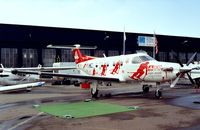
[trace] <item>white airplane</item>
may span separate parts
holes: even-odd
[[[86,82],[90,82],[91,90],[92,97],[97,97],[99,84],[101,82],[111,82],[126,83],[139,82],[143,83],[143,92],[149,92],[149,83],[156,83],[157,88],[155,92],[155,97],[159,99],[162,95],[161,89],[159,85],[160,83],[173,81],[169,87],[173,88],[181,76],[195,69],[188,66],[192,61],[195,57],[196,53],[191,57],[186,66],[182,66],[182,64],[166,62],[161,62],[157,61],[148,55],[143,53],[116,56],[108,57],[104,57],[100,58],[84,55],[80,51],[80,45],[74,45],[73,49],[72,49],[75,61],[77,65],[77,69],[79,69],[82,74],[56,74],[45,72],[41,72],[25,71],[15,70],[11,72],[14,74],[20,73],[33,74],[48,75],[64,77],[78,78],[83,80]],[[66,48],[68,49],[72,47],[56,46],[49,45],[48,48]],[[84,49],[89,49],[88,47]]]
[[[23,89],[24,90],[28,90],[30,91],[32,87],[40,86],[45,83],[43,82],[37,82],[41,80],[40,79],[39,75],[21,74],[12,74],[11,71],[14,70],[23,70],[46,71],[60,70],[71,69],[76,68],[72,66],[62,67],[42,67],[40,64],[38,67],[22,68],[4,68],[2,64],[1,65],[0,71],[3,73],[0,73],[0,92],[4,92],[17,91],[17,90],[19,91]]]

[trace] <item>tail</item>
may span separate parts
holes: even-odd
[[[72,51],[74,56],[75,62],[76,64],[80,64],[79,63],[94,59],[94,57],[88,56],[85,55],[80,52],[80,45],[74,45],[75,47]]]
[[[1,68],[4,69],[4,68],[3,64],[0,64]]]
[[[72,46],[62,46],[56,45],[58,46],[48,45],[47,48],[52,48],[67,49],[72,49],[73,54],[74,56],[75,62],[76,64],[86,61],[94,59],[94,57],[83,55],[80,51],[80,45],[78,44],[76,44]],[[96,49],[97,47],[96,46],[92,47],[88,47],[84,46],[86,47],[81,47],[81,49]],[[74,47],[75,45],[75,49]]]

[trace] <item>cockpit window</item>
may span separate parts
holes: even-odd
[[[153,57],[147,56],[139,56],[139,57],[142,61],[143,62],[145,61],[156,60],[152,58]]]
[[[134,57],[132,60],[133,65],[134,64],[141,63],[142,62],[140,58],[138,57]]]
[[[156,60],[149,56],[136,56],[138,57],[134,57],[132,60],[132,63],[135,64],[147,61],[154,60]]]

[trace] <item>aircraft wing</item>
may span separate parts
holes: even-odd
[[[15,74],[21,74],[19,73],[24,74],[34,74],[38,75],[51,76],[65,77],[72,78],[84,79],[91,80],[105,81],[120,82],[120,78],[116,77],[110,77],[94,76],[87,75],[75,74],[71,74],[55,73],[44,72],[32,71],[27,71],[13,70],[12,73]]]
[[[33,82],[35,83],[30,83],[20,84],[8,86],[1,86],[0,89],[0,93],[13,92],[14,91],[27,90],[31,90],[33,86],[34,87],[41,86],[45,84],[45,82]]]

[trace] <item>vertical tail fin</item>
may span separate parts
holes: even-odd
[[[93,59],[95,59],[93,57],[89,56],[87,56],[81,53],[80,49],[80,45],[73,45],[76,47],[72,50],[76,64],[86,61]]]
[[[56,45],[58,46],[48,45],[47,48],[52,48],[67,49],[72,49],[72,50],[76,64],[86,61],[93,59],[94,59],[94,57],[83,55],[80,51],[80,45],[78,44],[76,44],[72,46],[62,46]],[[94,49],[98,48],[95,46],[93,47],[81,47],[81,49]],[[75,45],[75,49],[74,47]]]
[[[4,68],[3,64],[0,64],[1,68],[4,69]]]

